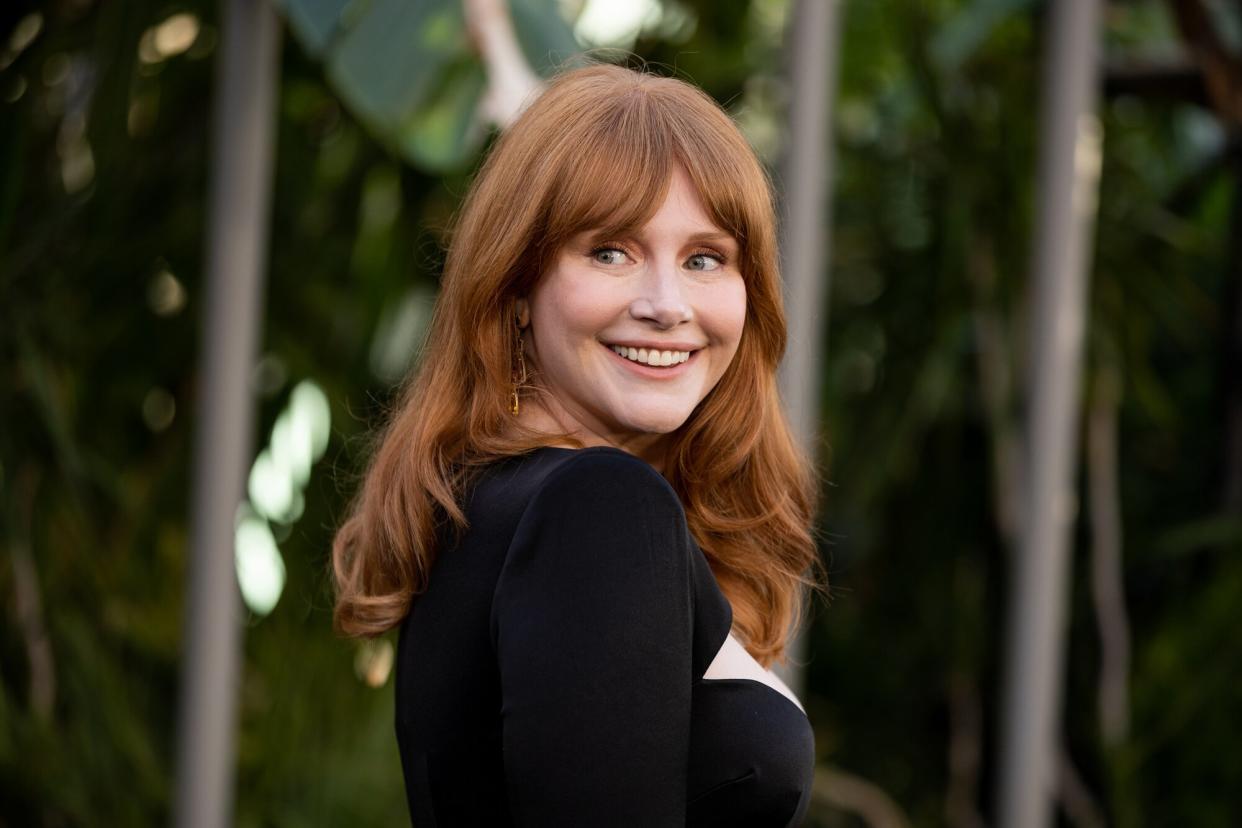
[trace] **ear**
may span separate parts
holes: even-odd
[[[518,327],[525,329],[529,324],[530,318],[529,303],[525,298],[518,298],[515,303],[515,313]]]

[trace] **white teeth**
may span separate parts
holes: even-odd
[[[614,345],[610,346],[617,354],[633,361],[654,366],[668,366],[688,361],[691,352],[686,351],[663,351]]]

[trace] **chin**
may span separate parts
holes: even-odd
[[[622,421],[629,430],[640,433],[657,434],[669,434],[680,428],[688,418],[688,411],[684,414],[680,413],[675,415],[649,416],[641,416],[629,418]]]

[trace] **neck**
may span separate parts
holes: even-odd
[[[623,450],[644,460],[662,474],[667,455],[668,435],[656,433],[620,434],[610,433],[604,429],[587,427],[557,404],[545,405],[539,400],[522,401],[518,422],[524,427],[549,436],[549,445],[573,448],[578,447],[565,445],[560,436],[566,435],[580,441],[583,447],[609,446]]]

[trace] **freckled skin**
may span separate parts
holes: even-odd
[[[685,172],[677,168],[662,206],[640,230],[625,238],[601,238],[589,231],[569,240],[518,310],[529,310],[529,324],[525,331],[526,356],[549,393],[522,406],[522,423],[544,430],[566,430],[590,445],[612,445],[634,453],[661,469],[668,434],[679,428],[720,379],[737,351],[745,320],[747,291],[738,266],[738,242],[713,224]],[[687,342],[702,347],[675,378],[651,379],[629,369],[602,342],[636,341]]]

